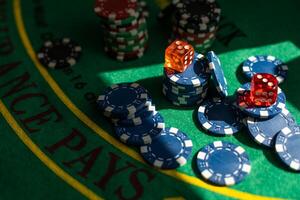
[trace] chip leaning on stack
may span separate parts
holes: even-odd
[[[122,61],[135,59],[143,56],[148,44],[148,35],[146,18],[148,15],[146,2],[142,0],[141,1],[133,0],[96,0],[94,8],[95,13],[99,16],[104,36],[105,52],[110,56],[118,60]]]
[[[219,26],[221,11],[220,7],[215,0],[173,0],[172,4],[175,9],[172,19],[172,31],[171,40],[178,39],[186,41],[193,45],[196,50],[201,53],[210,48],[215,40],[218,27]]]

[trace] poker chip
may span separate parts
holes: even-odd
[[[112,123],[116,126],[137,126],[152,120],[153,116],[158,112],[155,110],[155,106],[152,105],[151,101],[148,101],[146,104],[150,106],[146,106],[146,109],[140,109],[140,111],[136,111],[136,114],[132,114],[128,115],[126,119],[116,119],[112,118]]]
[[[37,57],[41,63],[42,64],[47,67],[56,69],[68,67],[75,65],[79,59],[81,55],[82,48],[75,42],[69,38],[65,37],[65,38],[54,40],[53,41],[49,40],[45,41],[43,45],[37,54]]]
[[[279,157],[283,162],[285,164],[291,169],[296,171],[300,171],[300,153],[299,149],[300,141],[300,127],[296,125],[292,126],[288,126],[283,128],[278,134],[276,138],[275,145],[275,149]]]
[[[124,127],[120,126],[116,126],[115,128],[115,132],[117,136],[120,140],[126,144],[140,146],[151,143],[153,138],[157,136],[164,130],[165,126],[163,117],[157,112],[151,119],[146,122],[136,126],[126,126]]]
[[[146,102],[151,98],[147,90],[138,84],[136,83],[121,83],[119,84],[113,85],[109,87],[104,90],[103,94],[98,97],[97,102],[98,108],[103,111],[105,116],[110,117],[122,117],[127,116],[134,113],[138,110],[145,106]]]
[[[193,41],[201,43],[202,42],[207,39],[212,38],[215,36],[216,31],[214,31],[208,34],[202,33],[198,33],[194,34],[194,33],[187,32],[181,28],[179,27],[173,27],[173,32],[177,33],[179,35],[184,37],[189,41]]]
[[[160,134],[160,135],[154,138],[150,144],[144,145],[140,147],[140,152],[145,161],[155,167],[163,169],[174,169],[178,167],[182,166],[186,164],[189,156],[191,153],[193,144],[190,138],[184,133],[176,128],[170,127],[172,128],[165,128]]]
[[[282,83],[285,79],[287,76],[288,68],[289,67],[280,60],[273,56],[269,55],[259,55],[257,56],[253,56],[249,57],[246,61],[244,61],[242,69],[247,78],[251,79],[254,74],[259,73],[266,73],[274,75],[277,79],[278,83]]]
[[[211,51],[207,53],[207,58],[209,62],[209,67],[211,71],[213,80],[214,83],[218,92],[221,96],[221,97],[225,97],[228,96],[228,86],[227,81],[224,75],[224,73],[222,69],[220,60],[219,59],[216,54],[212,51]]]
[[[204,101],[204,103],[199,106],[198,111],[197,117],[198,121],[202,128],[211,133],[222,136],[227,135],[231,135],[240,131],[243,127],[242,119],[243,121],[243,116],[238,109],[234,105],[227,101],[216,98]]]
[[[214,184],[222,186],[230,186],[238,183],[245,179],[245,177],[249,174],[251,170],[251,166],[249,158],[244,148],[229,142],[216,141],[212,143],[207,145],[200,149],[197,155],[197,167],[203,178]]]
[[[198,95],[204,92],[204,88],[205,90],[208,86],[208,84],[204,85],[202,86],[204,87],[198,87],[194,89],[189,90],[183,89],[180,88],[175,86],[176,85],[172,85],[166,82],[163,82],[163,89],[167,90],[168,91],[172,91],[170,92],[176,95],[182,95],[180,94],[189,95]]]
[[[147,24],[146,25],[146,21],[143,17],[143,23],[140,23],[137,27],[137,28],[130,30],[129,30],[125,32],[116,31],[108,30],[108,34],[113,37],[120,38],[129,38],[136,37],[140,32],[145,31]]]
[[[136,44],[130,45],[117,44],[107,49],[110,49],[114,51],[119,53],[121,52],[126,53],[130,53],[138,51],[140,51],[140,49],[142,49],[146,46],[148,41],[148,37],[144,37],[144,38],[137,42]]]
[[[203,89],[203,92],[199,94],[174,94],[166,88],[164,86],[162,91],[163,93],[168,99],[173,104],[177,106],[188,106],[186,107],[194,106],[199,104],[206,98],[207,94],[207,88]]]
[[[239,102],[239,103],[238,107],[248,116],[250,116],[254,118],[263,119],[268,119],[273,117],[277,115],[281,112],[284,107],[285,109],[286,101],[286,97],[283,91],[278,87],[278,93],[276,101],[274,104],[268,107],[258,107],[248,106],[246,102]],[[237,90],[237,96],[246,94],[244,93],[250,91],[251,84],[250,83],[246,83],[239,88]]]
[[[164,73],[165,77],[169,80],[169,82],[175,85],[180,85],[184,87],[198,87],[205,84],[208,80],[209,77],[207,75],[202,73],[204,68],[205,68],[205,64],[201,59],[204,55],[195,53],[195,56],[193,62],[184,72],[180,73],[174,72],[169,72],[165,67],[164,69]]]
[[[136,15],[135,9],[137,8],[137,1],[135,0],[96,0],[94,10],[96,14],[100,17],[107,19],[114,20],[125,19]]]
[[[110,48],[105,47],[104,51],[108,53],[107,54],[113,58],[115,58],[117,60],[122,61],[126,61],[131,60],[142,57],[144,54],[144,50],[145,52],[146,47],[140,49],[134,52],[127,53],[121,52],[113,52],[115,51],[108,49]]]
[[[250,117],[247,118],[247,126],[250,134],[255,141],[259,144],[263,145],[267,147],[273,147],[275,140],[275,139],[277,135],[283,128],[292,126],[296,124],[295,119],[294,119],[286,108],[282,108],[282,109],[281,113],[270,119],[264,120],[257,119]]]
[[[107,29],[111,32],[116,33],[114,34],[119,33],[123,33],[129,31],[138,29],[140,25],[142,25],[146,23],[146,19],[142,17],[140,17],[135,24],[127,26],[118,26],[112,27],[106,24],[103,24],[103,28]]]

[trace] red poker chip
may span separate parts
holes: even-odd
[[[136,14],[136,9],[138,5],[137,0],[96,0],[94,10],[99,17],[105,18],[113,20],[118,20],[125,19],[131,16],[135,16]]]

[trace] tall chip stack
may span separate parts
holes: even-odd
[[[209,49],[215,41],[220,19],[221,10],[220,7],[215,0],[173,0],[172,4],[175,10],[174,10],[172,18],[172,32],[170,40],[172,41],[176,39],[183,40],[193,45],[196,51],[202,53]]]
[[[111,57],[120,61],[124,61],[136,59],[142,57],[147,48],[148,42],[148,36],[147,23],[146,19],[149,14],[147,10],[147,6],[145,1],[129,0],[96,0],[94,8],[95,13],[99,16],[103,33],[104,43],[104,49],[107,54]]]
[[[207,96],[208,84],[210,77],[210,73],[207,59],[201,54],[196,53],[193,48],[189,43],[180,40],[176,40],[166,48],[165,55],[165,63],[163,73],[163,87],[162,91],[163,93],[171,103],[177,106],[191,107],[202,102]]]

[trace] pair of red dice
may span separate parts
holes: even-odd
[[[278,90],[278,82],[276,78],[276,77],[271,74],[263,73],[258,73],[253,76],[251,82],[251,87],[250,91],[246,91],[244,94],[239,96],[238,102],[240,105],[243,104],[248,107],[268,107],[272,105],[276,102],[277,98]]]

